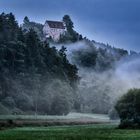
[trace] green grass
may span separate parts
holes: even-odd
[[[52,127],[29,127],[17,128],[1,131],[0,132],[0,140],[140,140],[140,130],[122,130],[116,129],[116,126],[114,125],[89,125],[85,126],[74,126]]]

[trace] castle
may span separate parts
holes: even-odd
[[[60,37],[60,35],[65,33],[65,26],[63,22],[59,21],[48,21],[48,19],[45,23],[44,27],[43,28],[43,32],[46,38],[50,38],[51,37],[54,41],[58,41]]]

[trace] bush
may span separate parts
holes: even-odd
[[[12,119],[8,119],[7,122],[8,125],[10,126],[14,125],[14,123]]]
[[[140,128],[140,89],[132,89],[130,90],[124,95],[119,99],[115,107],[118,113],[121,120],[120,127],[121,128]]]

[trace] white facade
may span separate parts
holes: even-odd
[[[47,38],[51,37],[54,41],[58,41],[60,39],[60,35],[65,33],[65,28],[63,22],[48,21],[47,20],[43,28],[43,32],[46,38]]]

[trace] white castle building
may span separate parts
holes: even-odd
[[[59,21],[48,21],[48,19],[45,23],[44,27],[43,28],[43,32],[46,38],[47,38],[51,37],[54,41],[58,41],[60,37],[60,35],[65,33],[65,27],[63,22]]]

